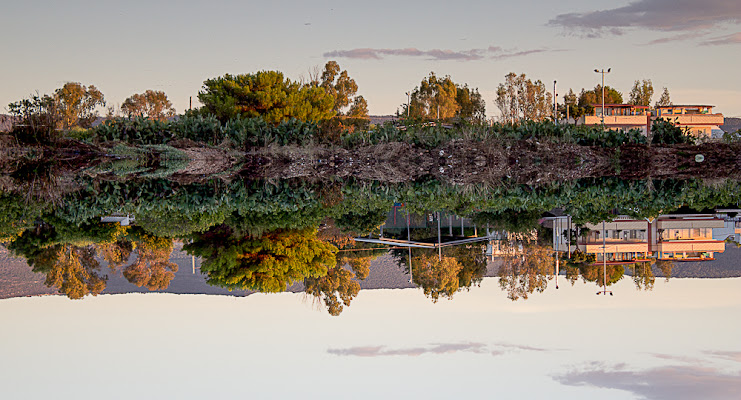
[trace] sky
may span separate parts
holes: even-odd
[[[177,398],[182,399],[223,398],[341,398],[345,399],[408,398],[445,399],[453,398],[644,399],[654,400],[737,399],[741,389],[741,324],[736,317],[741,312],[740,279],[657,279],[653,292],[637,291],[629,278],[611,286],[615,296],[595,296],[595,285],[562,284],[559,290],[549,289],[524,301],[511,302],[493,278],[485,278],[481,285],[433,304],[419,289],[363,290],[340,316],[333,317],[302,294],[257,294],[242,298],[223,296],[156,294],[101,295],[76,301],[60,296],[29,297],[0,300],[0,360],[0,390],[4,398],[117,399]]]
[[[406,94],[432,71],[479,89],[485,99],[488,116],[499,116],[494,103],[496,88],[510,71],[543,81],[549,90],[556,79],[559,93],[593,87],[602,79],[593,69],[612,68],[605,82],[621,91],[626,99],[635,79],[652,79],[657,101],[663,87],[667,87],[675,104],[711,104],[727,117],[741,117],[741,77],[736,70],[741,57],[741,2],[734,0],[648,0],[626,1],[587,0],[539,1],[386,1],[284,1],[258,2],[230,1],[36,1],[19,2],[4,2],[0,16],[0,37],[3,41],[0,65],[0,114],[9,103],[36,93],[49,93],[69,81],[93,84],[104,93],[109,104],[119,105],[129,96],[149,89],[165,91],[177,110],[182,113],[193,96],[194,107],[203,81],[228,73],[235,74],[277,69],[293,80],[334,59],[355,79],[372,115],[393,114],[406,100]]]

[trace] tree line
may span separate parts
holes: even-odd
[[[553,95],[540,80],[533,81],[524,74],[518,75],[512,72],[505,76],[505,81],[497,87],[495,103],[501,114],[501,121],[507,123],[517,123],[525,121],[554,120],[554,104]],[[598,84],[592,89],[582,89],[577,95],[572,88],[563,97],[562,103],[558,105],[557,118],[562,119],[569,117],[576,119],[594,112],[594,105],[603,103],[608,104],[624,104],[623,94],[614,88],[606,85],[603,90],[602,85]],[[654,92],[652,81],[648,79],[636,80],[628,96],[627,104],[650,107]],[[668,90],[665,86],[661,95],[654,105],[656,107],[673,105]]]

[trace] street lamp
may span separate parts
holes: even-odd
[[[409,119],[410,103],[410,92],[406,92],[407,97],[408,95],[407,112],[407,119]]]
[[[605,74],[606,74],[610,73],[611,69],[612,68],[608,68],[606,72],[603,68],[602,70],[595,69],[594,72],[602,74],[602,110],[601,108],[602,124],[604,128],[604,123],[605,117],[604,119],[605,105],[605,82],[604,84]]]
[[[606,288],[607,279],[606,278],[606,238],[605,221],[603,221],[603,228],[602,232],[603,240],[603,247],[602,245],[603,251],[603,290],[597,292],[596,295],[602,294],[607,295],[608,292],[611,296],[613,295],[612,291],[608,291]]]

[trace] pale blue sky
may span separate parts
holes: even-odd
[[[195,98],[203,80],[227,73],[248,73],[263,69],[277,69],[294,79],[333,58],[355,78],[372,114],[392,114],[406,99],[405,93],[432,71],[482,90],[489,115],[498,115],[493,102],[495,88],[511,70],[545,82],[550,89],[554,80],[559,80],[559,92],[595,87],[600,77],[592,69],[612,67],[606,82],[626,95],[635,79],[651,78],[658,94],[667,85],[675,103],[711,103],[727,116],[741,116],[741,78],[737,72],[741,50],[741,2],[726,0],[698,1],[641,0],[634,3],[597,0],[537,1],[387,1],[365,2],[344,1],[204,2],[158,2],[133,0],[125,2],[43,1],[5,2],[0,18],[0,36],[3,40],[3,56],[0,65],[0,108],[37,90],[49,93],[69,80],[96,85],[112,104],[119,104],[128,96],[148,89],[165,90],[179,112],[187,107],[189,95]]]
[[[497,278],[485,278],[481,285],[434,304],[418,289],[362,291],[339,317],[332,317],[301,294],[257,294],[242,298],[222,296],[154,294],[103,295],[74,301],[61,296],[51,296],[0,300],[0,391],[7,399],[255,398],[352,399],[405,398],[649,399],[655,400],[736,399],[741,387],[741,346],[739,340],[741,301],[738,291],[741,279],[658,279],[652,292],[637,291],[631,279],[624,279],[611,287],[616,296],[595,296],[595,284],[562,284],[560,289],[532,295],[527,301],[511,302],[499,287]]]

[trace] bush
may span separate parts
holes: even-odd
[[[695,138],[690,134],[688,130],[680,128],[670,121],[660,118],[653,122],[651,129],[652,137],[652,144],[695,144]]]
[[[134,118],[114,118],[92,129],[93,131],[92,135],[93,139],[99,142],[110,141],[122,141],[130,144],[143,145],[165,144],[172,139],[172,134],[169,129],[169,122],[163,122],[147,118],[139,117]]]

